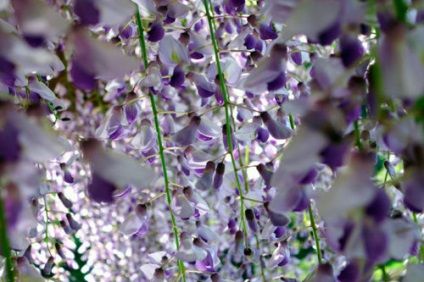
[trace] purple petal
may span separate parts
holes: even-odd
[[[113,195],[116,189],[117,189],[115,185],[105,180],[98,175],[97,174],[93,174],[92,179],[90,183],[87,188],[88,190],[88,194],[91,200],[92,200],[99,203],[113,203],[114,201]]]
[[[291,56],[292,61],[297,65],[301,66],[302,64],[302,53],[296,50],[293,50],[296,52],[291,53],[290,58]]]
[[[273,40],[277,38],[279,36],[273,28],[271,24],[269,25],[264,24],[262,23],[259,28],[260,38],[263,40]]]
[[[74,9],[74,13],[79,17],[81,25],[96,25],[100,20],[100,13],[95,4],[96,0],[75,0],[73,7]]]
[[[174,69],[173,74],[170,81],[170,85],[175,88],[177,88],[181,86],[184,83],[185,79],[185,75],[184,71],[180,65],[177,65]]]
[[[268,140],[270,135],[268,130],[263,128],[264,127],[259,127],[257,130],[257,139],[261,141],[263,143],[264,143]]]
[[[373,262],[377,261],[382,258],[387,250],[388,246],[388,239],[386,233],[381,230],[378,226],[364,226],[362,235],[364,240],[365,250],[368,260]]]
[[[95,74],[91,72],[84,69],[77,61],[73,60],[71,64],[70,75],[74,84],[79,88],[84,90],[91,91],[96,87],[96,83]]]
[[[286,84],[287,80],[285,75],[283,71],[278,77],[273,80],[269,82],[268,83],[267,90],[270,91],[275,91],[281,89]]]
[[[384,190],[385,189],[379,189],[376,193],[373,200],[372,201],[366,208],[366,213],[374,219],[375,223],[380,223],[385,220],[389,216],[391,208],[391,203],[390,199]]]
[[[268,129],[272,137],[276,139],[285,139],[290,138],[293,134],[293,130],[287,126],[282,123],[275,120],[266,112],[261,112],[261,117],[263,121]]]
[[[352,38],[348,36],[342,36],[340,39],[340,45],[342,62],[345,67],[349,67],[354,63],[358,61],[361,58],[365,51],[364,48],[358,38]]]
[[[11,62],[2,56],[0,56],[0,81],[7,85],[8,86],[14,86],[15,80],[15,74],[14,76],[15,70],[15,65]]]
[[[9,122],[6,121],[3,128],[0,128],[0,165],[4,162],[14,162],[18,160],[20,156],[21,151],[21,147],[18,140],[19,134],[18,130]]]
[[[152,42],[157,42],[161,40],[164,36],[165,35],[165,31],[162,25],[163,24],[158,21],[155,21],[152,25],[150,29],[147,33],[147,39]]]
[[[424,209],[424,180],[421,172],[416,172],[415,176],[405,181],[403,185],[404,187],[404,205],[412,211],[417,213],[421,213]]]
[[[340,282],[359,282],[361,278],[361,273],[360,269],[359,262],[355,261],[348,263],[343,270],[339,273],[338,277],[337,277]]]
[[[322,45],[331,45],[333,42],[335,40],[340,36],[341,32],[341,25],[338,21],[334,23],[325,30],[320,33],[318,37],[319,43]]]
[[[172,138],[172,139],[177,145],[182,146],[187,146],[195,142],[198,130],[201,121],[201,117],[195,116],[190,121],[189,125],[185,127],[176,133]]]

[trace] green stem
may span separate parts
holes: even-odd
[[[266,282],[266,280],[264,268],[262,264],[262,260],[260,260],[259,263],[260,268],[261,272],[261,276],[263,281]],[[257,246],[257,248],[260,252],[260,242],[258,236],[259,235],[255,235],[256,242]]]
[[[295,128],[294,118],[293,118],[292,114],[289,114],[289,119],[291,128],[294,130]]]
[[[384,282],[389,282],[390,280],[390,278],[387,273],[385,269],[385,267],[386,266],[382,265],[381,264],[380,269],[382,273],[382,277]]]
[[[233,152],[233,146],[231,136],[231,128],[229,106],[229,99],[222,70],[220,63],[219,52],[218,45],[215,36],[214,30],[214,25],[209,8],[208,2],[207,0],[203,0],[204,5],[209,26],[211,38],[214,50],[216,63],[219,77],[220,84],[224,100],[224,104],[226,121],[226,128],[229,152],[230,155],[239,194],[240,194],[240,212],[242,228],[243,233],[245,237],[245,243],[247,247],[248,243],[247,228],[245,217],[243,193],[240,180],[237,171],[236,161]]]
[[[312,228],[313,235],[315,240],[316,249],[317,253],[317,256],[319,264],[322,264],[322,258],[321,251],[319,243],[319,238],[317,233],[317,229],[316,227],[314,218],[311,203],[308,207],[309,215]]]
[[[4,205],[2,197],[0,197],[0,226],[3,228],[0,228],[0,235],[1,245],[2,255],[5,257],[6,261],[6,281],[13,282],[14,280],[14,274],[13,267],[11,250],[10,245],[8,238],[7,231],[7,223],[5,213]]]
[[[354,125],[355,141],[356,145],[360,151],[361,151],[363,147],[362,148],[361,137],[359,129],[358,121],[356,121],[355,120]]]
[[[161,131],[158,118],[158,114],[154,97],[154,96],[149,90],[149,95],[151,103],[157,137],[160,157],[161,161],[164,179],[166,196],[171,219],[175,242],[176,249],[178,250],[180,245],[178,231],[176,221],[171,204],[172,200],[171,193],[169,186],[169,182],[166,165],[164,150],[162,140]],[[148,66],[147,51],[144,35],[144,30],[142,24],[138,6],[136,4],[136,22],[138,27],[139,39],[139,43],[141,48],[144,65],[147,70]],[[185,282],[186,280],[185,268],[182,261],[178,260],[177,261],[179,273]]]

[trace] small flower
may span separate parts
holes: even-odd
[[[172,139],[177,145],[182,146],[186,146],[190,145],[195,142],[200,124],[202,119],[198,116],[193,116],[195,117],[192,117],[188,125],[173,135]]]
[[[59,198],[62,203],[66,208],[71,209],[73,204],[63,193],[64,192],[59,192],[58,195]]]
[[[215,170],[215,163],[211,161],[208,161],[205,168],[202,176],[197,182],[195,188],[202,191],[206,191],[209,190],[212,186],[213,178]]]
[[[159,57],[162,63],[167,66],[171,67],[181,63],[190,63],[190,60],[188,56],[187,49],[179,42],[170,35],[166,35],[161,41],[159,47],[158,54],[159,52]]]

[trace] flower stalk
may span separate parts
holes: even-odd
[[[0,232],[0,240],[1,244],[2,256],[4,256],[6,261],[5,267],[6,273],[6,281],[11,282],[15,281],[14,280],[14,274],[13,267],[11,250],[7,232],[7,224],[5,210],[3,200],[1,196],[0,199],[0,227],[1,225]]]
[[[156,106],[154,96],[150,90],[149,93],[154,120],[155,128],[157,135],[158,145],[164,179],[166,196],[170,214],[174,236],[176,249],[178,250],[180,246],[179,239],[178,231],[175,216],[171,204],[172,200],[171,193],[169,185],[170,184],[168,176],[167,171],[165,156],[158,116],[158,112]],[[144,29],[142,25],[141,18],[138,6],[136,6],[136,23],[138,28],[139,38],[139,42],[141,49],[144,65],[147,70],[148,64],[146,44],[144,36]],[[178,275],[181,276],[184,282],[186,281],[185,267],[182,261],[177,260],[178,268]]]
[[[207,0],[203,0],[204,5],[209,26],[212,43],[214,50],[215,59],[217,67],[220,85],[222,92],[224,100],[225,115],[226,121],[226,128],[229,152],[235,176],[237,186],[240,197],[240,212],[242,228],[243,233],[245,238],[245,243],[247,247],[248,242],[247,237],[247,228],[245,216],[244,205],[243,191],[239,177],[237,171],[237,167],[235,158],[233,153],[234,147],[232,142],[231,135],[230,103],[226,86],[220,62],[218,45],[215,36],[215,31],[211,13],[209,9],[209,5]]]

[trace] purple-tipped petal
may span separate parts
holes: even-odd
[[[201,120],[201,118],[197,116],[194,116],[190,121],[189,125],[185,127],[175,134],[172,138],[172,139],[177,145],[182,146],[187,146],[195,142],[198,130]]]
[[[258,232],[258,227],[259,229],[253,210],[251,209],[246,209],[245,212],[245,216],[249,227],[251,231],[255,234]]]
[[[194,74],[194,78],[193,80],[198,91],[199,96],[203,98],[208,98],[214,95],[217,89],[217,88],[216,84],[209,81],[207,79],[204,75],[196,74]]]
[[[213,181],[213,185],[214,189],[219,189],[221,186],[223,182],[223,178],[225,173],[225,165],[222,161],[221,163],[217,163],[219,164],[217,165]]]
[[[201,178],[197,181],[196,186],[195,184],[196,189],[203,191],[206,191],[210,189],[212,185],[214,172],[215,170],[215,163],[211,161],[208,161],[206,165],[205,169]]]
[[[270,203],[265,203],[264,206],[267,213],[269,217],[272,224],[277,227],[282,227],[287,225],[290,223],[290,219],[283,213],[275,212],[271,210],[268,208],[269,204]]]
[[[273,171],[269,170],[264,164],[260,164],[256,166],[256,168],[259,173],[264,181],[265,184],[268,189],[270,186],[271,179],[273,175]]]
[[[73,205],[73,203],[67,198],[66,197],[63,193],[64,192],[59,192],[58,195],[59,198],[62,203],[66,208],[71,209]]]
[[[136,93],[132,92],[127,95],[126,103],[123,108],[124,108],[124,112],[126,119],[127,123],[130,125],[134,123],[136,119],[138,119],[141,115],[142,109],[139,101],[133,101],[131,100],[137,99]]]
[[[287,126],[282,123],[275,120],[266,112],[262,112],[260,116],[262,120],[268,129],[272,137],[276,139],[285,139],[290,138],[293,134],[293,130]]]

